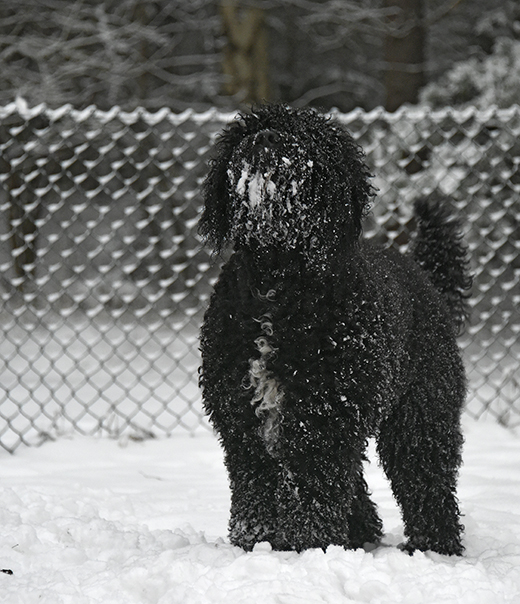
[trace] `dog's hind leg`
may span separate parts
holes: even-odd
[[[458,470],[461,460],[462,437],[459,426],[458,412],[449,398],[454,394],[447,389],[444,394],[438,385],[426,382],[411,388],[381,425],[378,441],[378,450],[383,467],[390,481],[394,495],[401,509],[408,541],[403,548],[410,552],[430,550],[449,555],[461,555],[464,549],[461,543],[462,526],[459,520],[460,512],[455,492]]]

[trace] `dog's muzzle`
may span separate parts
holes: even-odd
[[[264,245],[278,244],[284,248],[293,249],[307,234],[311,227],[309,223],[309,186],[314,164],[297,140],[289,135],[283,135],[272,129],[263,129],[238,146],[228,171],[229,192],[234,206],[232,230],[234,238],[246,242],[253,239]]]
[[[256,134],[254,141],[254,150],[257,152],[261,150],[274,150],[280,147],[282,142],[281,136],[274,130],[267,129],[261,131]]]

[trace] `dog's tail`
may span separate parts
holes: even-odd
[[[451,312],[457,332],[460,333],[468,316],[467,301],[472,283],[472,279],[469,272],[469,264],[467,254],[467,248],[462,239],[462,231],[460,223],[453,218],[446,202],[432,199],[419,199],[414,206],[417,223],[417,229],[412,248],[412,255],[415,261],[428,273],[433,284],[444,297]]]

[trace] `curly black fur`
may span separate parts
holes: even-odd
[[[376,436],[379,456],[402,512],[409,551],[430,549],[445,554],[462,554],[461,527],[455,490],[462,445],[460,415],[466,392],[465,374],[455,336],[464,314],[465,291],[468,286],[465,251],[457,227],[444,208],[425,201],[417,204],[418,231],[413,252],[409,257],[374,247],[360,239],[361,224],[373,193],[362,150],[339,124],[310,109],[296,110],[283,106],[261,106],[233,122],[222,134],[204,186],[205,208],[200,221],[200,231],[217,251],[233,245],[234,250],[215,287],[201,332],[202,367],[200,380],[205,407],[223,445],[232,494],[230,540],[249,551],[259,541],[269,541],[275,549],[301,550],[335,544],[353,548],[382,539],[382,524],[363,477],[362,464],[368,437]]]

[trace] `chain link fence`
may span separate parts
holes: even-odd
[[[173,114],[168,108],[157,112],[85,109],[29,107],[18,101],[0,108],[0,446],[11,452],[21,443],[35,444],[71,431],[139,439],[181,431],[192,433],[209,429],[202,412],[198,387],[198,329],[220,262],[201,246],[196,233],[201,184],[215,135],[234,116],[217,112]],[[391,115],[381,110],[337,115],[364,147],[380,193],[366,227],[366,235],[405,249],[413,226],[410,207],[417,196],[441,193],[450,196],[464,221],[475,276],[469,325],[461,339],[470,379],[467,413],[477,418],[486,414],[509,426],[520,425],[519,378],[520,226],[520,107],[508,110],[431,112],[408,108]]]

